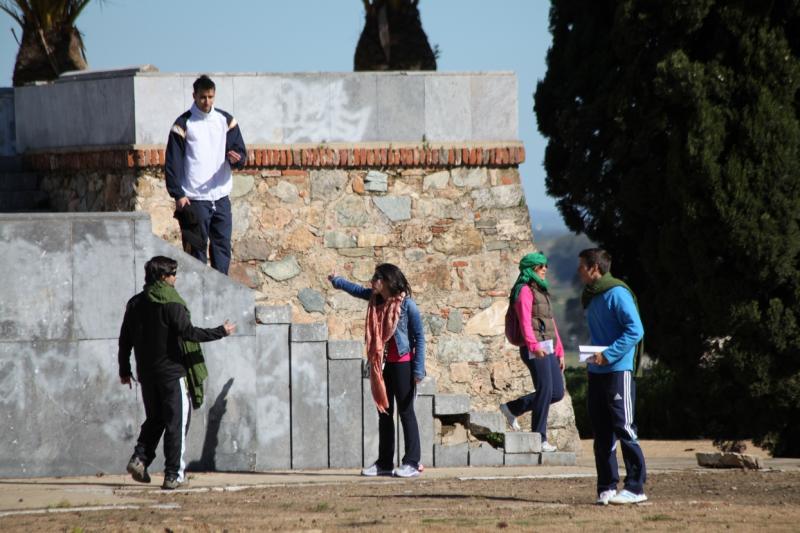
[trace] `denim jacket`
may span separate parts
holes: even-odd
[[[415,378],[421,379],[425,377],[425,340],[421,316],[414,300],[410,297],[406,297],[401,306],[401,311],[394,337],[399,354],[412,353],[413,374]],[[341,277],[336,276],[330,281],[335,288],[343,290],[354,297],[369,300],[372,294],[372,289],[353,283]]]

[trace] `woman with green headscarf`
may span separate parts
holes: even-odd
[[[542,452],[555,452],[557,447],[547,441],[547,419],[550,405],[562,399],[564,395],[564,383],[562,374],[564,367],[564,352],[553,315],[547,277],[547,258],[543,253],[538,252],[525,255],[518,264],[520,273],[511,291],[509,305],[514,308],[525,341],[520,348],[520,357],[531,373],[535,391],[512,401],[500,405],[500,410],[514,430],[520,430],[517,417],[532,410],[532,431],[541,433]]]

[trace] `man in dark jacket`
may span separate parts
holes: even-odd
[[[235,330],[235,325],[227,321],[222,325],[212,329],[197,328],[192,325],[187,307],[174,288],[178,263],[169,257],[155,256],[145,264],[145,286],[143,291],[129,300],[120,333],[118,357],[120,382],[130,386],[132,378],[130,352],[134,350],[138,377],[141,387],[146,419],[142,426],[133,454],[126,468],[136,482],[150,483],[150,477],[147,468],[155,458],[157,446],[163,433],[165,462],[163,489],[175,489],[185,484],[184,472],[185,466],[184,455],[185,443],[190,417],[190,398],[186,380],[187,368],[184,354],[188,351],[200,351],[195,343],[213,341],[229,335]]]

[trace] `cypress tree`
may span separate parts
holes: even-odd
[[[753,438],[777,455],[800,455],[800,208],[800,0],[597,0],[592,2],[553,0],[550,15],[553,43],[547,57],[548,71],[535,92],[535,110],[540,130],[548,139],[545,160],[548,188],[571,230],[584,233],[613,254],[613,272],[629,281],[639,297],[650,354],[681,377],[683,393],[675,399],[705,410],[708,434],[717,438]]]

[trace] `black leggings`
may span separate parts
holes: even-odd
[[[418,468],[421,450],[418,426],[414,409],[414,402],[416,394],[416,388],[412,371],[412,361],[397,363],[385,363],[383,373],[389,404],[386,414],[379,413],[379,455],[377,463],[379,467],[386,469],[392,469],[394,464],[395,426],[393,416],[396,400],[398,413],[403,428],[405,451],[402,463]]]

